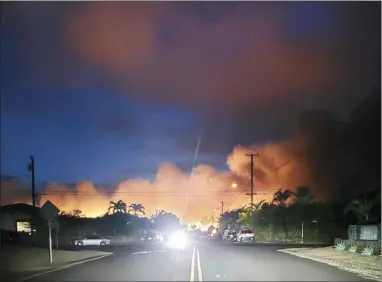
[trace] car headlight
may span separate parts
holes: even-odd
[[[181,231],[177,231],[173,233],[169,236],[168,244],[170,248],[182,248],[186,247],[187,243],[187,235],[185,232]]]

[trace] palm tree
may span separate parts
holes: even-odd
[[[288,237],[287,214],[285,209],[286,207],[286,203],[293,194],[290,190],[287,189],[283,191],[280,189],[274,193],[274,197],[272,201],[272,203],[278,203],[278,207],[277,211],[275,211],[278,215],[276,216],[280,218],[282,230],[283,229],[284,230],[285,238],[289,238]]]
[[[370,222],[372,216],[371,212],[372,210],[380,200],[381,195],[379,192],[372,200],[368,200],[365,194],[363,200],[357,199],[356,199],[352,201],[346,206],[344,210],[344,215],[346,216],[351,210],[357,217],[359,222],[364,221],[368,222],[369,220]]]
[[[154,220],[155,218],[166,213],[166,211],[162,209],[162,210],[157,209],[154,214],[150,217],[150,219]]]
[[[238,216],[237,223],[243,224],[242,225],[246,228],[251,228],[251,225],[252,215],[251,211],[244,211],[239,213],[239,218]]]
[[[314,198],[314,197],[311,193],[311,191],[309,187],[303,186],[299,186],[298,188],[297,186],[297,191],[292,193],[295,197],[295,198],[294,202],[300,204],[310,204]]]
[[[145,215],[145,207],[141,204],[134,203],[129,206],[129,212],[132,211],[134,211],[134,214],[136,217],[138,213],[140,213],[144,215]]]
[[[263,200],[257,203],[253,203],[252,205],[250,204],[246,206],[243,207],[244,210],[252,210],[253,207],[253,210],[257,211],[260,210],[265,202],[265,200]]]
[[[283,191],[280,189],[274,193],[274,197],[272,201],[272,203],[278,203],[278,206],[283,207],[287,206],[286,205],[287,200],[293,195],[293,194],[294,193],[287,189],[288,190],[283,190]]]
[[[107,214],[109,214],[112,209],[112,211],[113,215],[115,213],[126,213],[126,210],[127,206],[125,202],[121,200],[120,200],[117,202],[110,201],[110,206],[109,206]]]

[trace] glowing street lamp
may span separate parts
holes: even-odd
[[[237,183],[233,182],[231,185],[231,188],[236,189],[237,187]]]

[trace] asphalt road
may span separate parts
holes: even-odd
[[[32,282],[39,281],[293,281],[368,281],[357,276],[330,266],[276,251],[281,248],[286,248],[291,246],[282,246],[260,245],[250,246],[234,244],[198,243],[180,251],[171,250],[155,245],[147,245],[132,247],[114,247],[114,254],[107,257],[50,273],[28,280]]]

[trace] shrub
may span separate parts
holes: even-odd
[[[335,250],[339,250],[340,251],[346,250],[346,244],[342,241],[340,242],[335,245]]]
[[[372,246],[367,246],[363,249],[362,254],[362,255],[369,256],[373,255],[374,251],[374,247]]]
[[[358,247],[356,246],[358,245],[353,245],[349,247],[348,251],[352,253],[358,252],[357,251]]]

